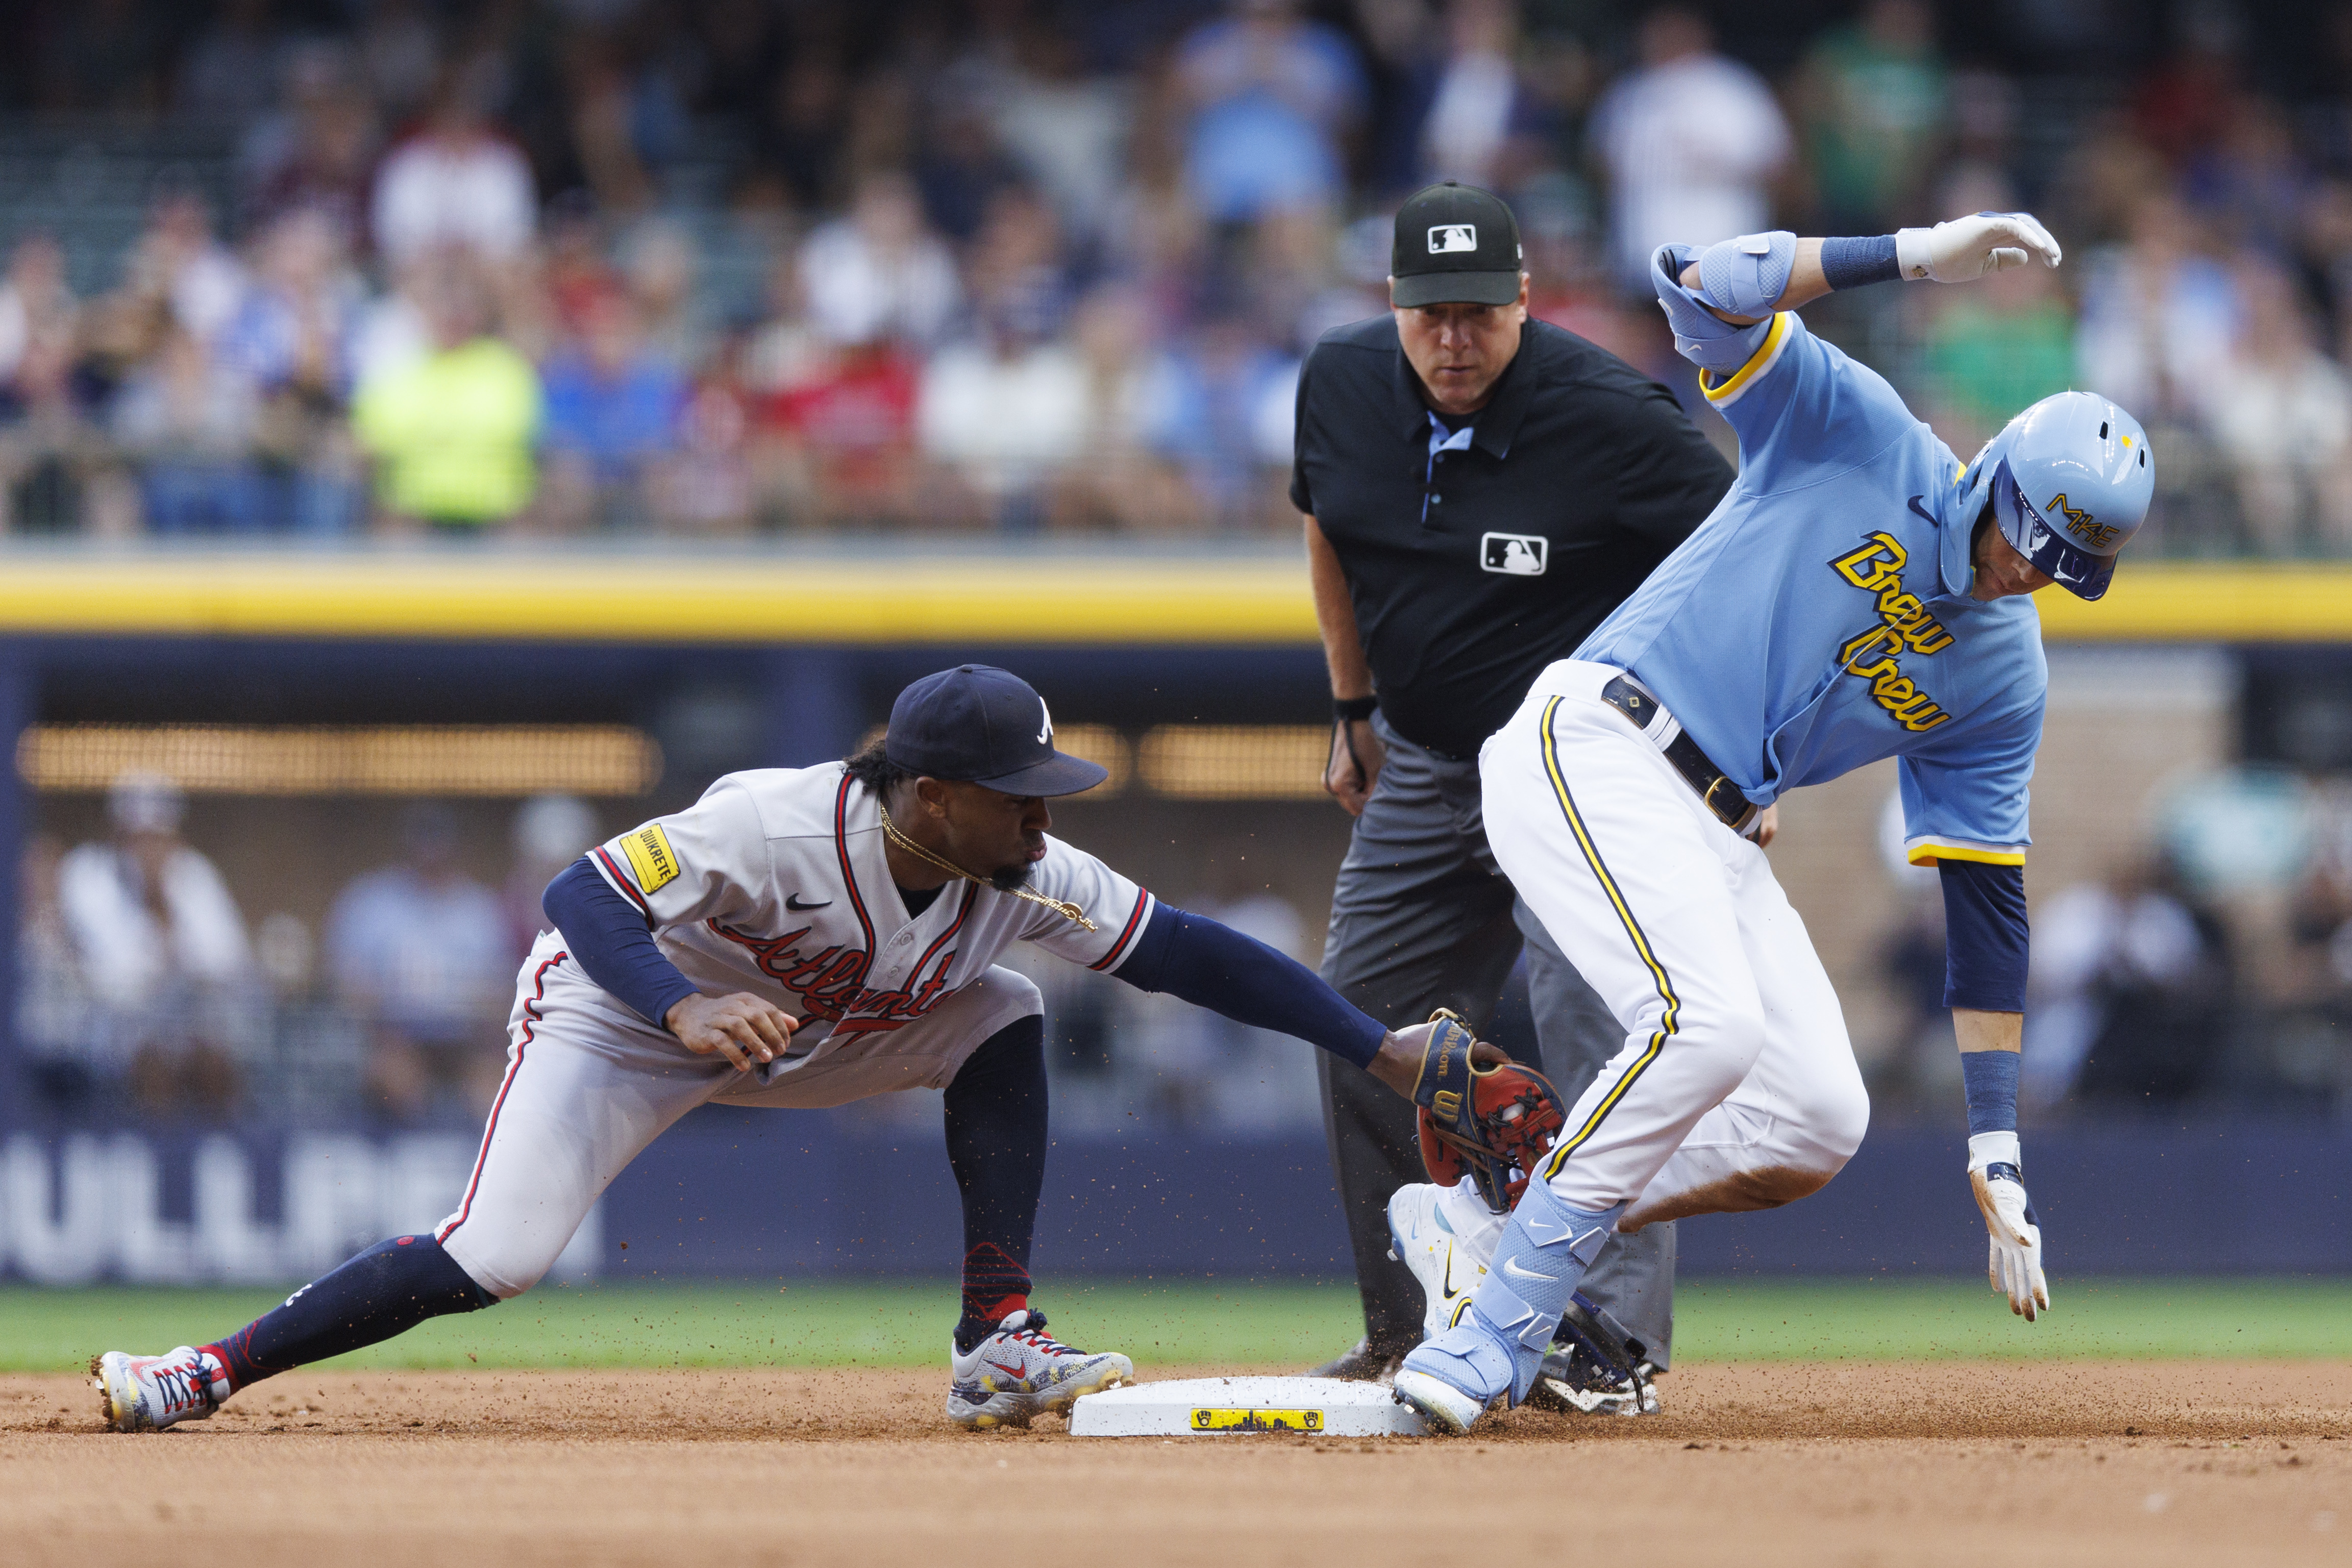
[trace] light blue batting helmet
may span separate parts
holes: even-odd
[[[2145,521],[2153,490],[2152,452],[2139,422],[2105,397],[2071,390],[2042,399],[2016,416],[1985,445],[1962,476],[1962,517],[1973,519],[1990,498],[1996,524],[2009,543],[2055,582],[2088,601],[2101,598],[2108,587],[2118,554]]]

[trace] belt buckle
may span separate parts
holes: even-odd
[[[1718,820],[1737,831],[1750,819],[1757,809],[1752,802],[1738,795],[1735,785],[1735,795],[1739,800],[1741,809],[1735,814],[1726,814],[1716,801],[1716,791],[1720,788],[1733,783],[1727,776],[1718,774],[1706,787],[1702,795],[1702,802]]]

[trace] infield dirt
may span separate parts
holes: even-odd
[[[1580,1562],[1837,1565],[2341,1563],[2352,1559],[2352,1364],[2298,1362],[1701,1365],[1664,1380],[1667,1414],[1643,1421],[1512,1413],[1466,1439],[1325,1440],[1287,1436],[1074,1440],[1052,1419],[1027,1432],[965,1435],[945,1426],[943,1373],[868,1370],[291,1375],[243,1394],[210,1422],[156,1436],[100,1433],[87,1379],[59,1375],[0,1376],[0,1558],[12,1563],[340,1564],[455,1563],[1064,1563],[1146,1568],[1166,1563]]]

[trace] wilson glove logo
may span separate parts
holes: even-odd
[[[1544,574],[1548,567],[1549,540],[1544,537],[1490,532],[1481,536],[1481,563],[1484,570],[1501,574],[1531,577]]]
[[[1907,730],[1922,733],[1940,726],[1951,716],[1900,669],[1896,657],[1907,652],[1929,656],[1952,644],[1953,638],[1940,623],[1928,615],[1920,599],[1904,591],[1902,574],[1908,554],[1891,535],[1878,530],[1867,536],[1862,547],[1827,563],[1844,581],[1873,594],[1880,621],[1840,647],[1839,664],[1848,674],[1869,682],[1874,700]]]
[[[1428,231],[1428,252],[1433,255],[1475,251],[1477,247],[1476,229],[1474,224],[1433,225]]]

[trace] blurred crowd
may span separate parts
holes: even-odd
[[[1520,214],[1537,311],[1684,385],[1642,274],[1651,246],[1773,226],[1867,235],[1968,211],[2033,206],[2068,247],[2066,268],[2009,273],[1979,288],[1885,290],[1828,302],[1820,324],[1891,374],[1963,453],[2034,397],[2071,384],[2109,393],[2142,417],[2162,454],[2154,549],[2290,556],[2352,549],[2352,7],[2312,22],[2294,70],[2224,3],[2165,8],[2122,49],[2061,37],[2101,6],[1959,6],[1871,0],[1793,36],[1748,16],[1727,46],[1702,8],[1472,0],[883,0],[861,8],[812,0],[51,0],[13,9],[6,127],[84,123],[204,128],[226,148],[218,186],[158,183],[143,232],[101,268],[76,265],[74,234],[19,233],[0,288],[0,503],[9,532],[89,535],[760,534],[867,527],[1244,534],[1286,528],[1290,407],[1299,358],[1325,329],[1384,308],[1388,213],[1419,183],[1451,176],[1504,191]]]
[[[222,1117],[261,1104],[281,1116],[365,1117],[392,1125],[475,1122],[487,1110],[502,1073],[516,968],[545,924],[540,900],[545,883],[604,836],[592,808],[571,796],[539,796],[514,812],[509,876],[495,887],[472,875],[451,810],[420,801],[401,816],[397,859],[360,874],[337,892],[319,929],[282,910],[249,925],[214,861],[184,835],[185,796],[169,777],[131,771],[117,779],[106,800],[106,835],[68,848],[47,832],[30,835],[21,859],[17,1039],[36,1106],[50,1115],[102,1116],[126,1103],[147,1115]]]
[[[171,778],[136,770],[120,775],[106,796],[102,832],[70,847],[54,831],[31,832],[21,855],[16,1035],[29,1108],[40,1119],[106,1123],[128,1110],[163,1122],[257,1116],[284,1124],[470,1128],[488,1112],[503,1076],[518,968],[543,927],[545,884],[606,835],[595,810],[573,796],[546,794],[520,802],[508,819],[503,878],[480,874],[488,854],[447,804],[420,800],[399,811],[391,857],[335,885],[315,922],[279,907],[249,921],[214,856],[237,846],[188,831],[186,795]],[[1139,1115],[1155,1124],[1262,1133],[1318,1124],[1313,1053],[1298,1041],[1097,977],[1021,944],[1004,961],[1030,975],[1047,995],[1057,1122],[1072,1129],[1131,1128]],[[1182,891],[1183,903],[1297,957],[1311,956],[1301,912],[1275,888],[1236,875],[1247,848],[1219,843],[1202,858],[1227,868]],[[936,1118],[936,1094],[887,1096],[853,1113],[870,1120]],[[246,885],[262,899],[299,898],[304,885],[267,875]]]
[[[2150,841],[2098,877],[2056,887],[2035,902],[2021,1101],[2034,1113],[2163,1113],[2188,1103],[2315,1107],[2352,1116],[2352,790],[2342,777],[2247,767],[2190,777],[2169,787],[2157,804]],[[1890,1109],[1958,1101],[1961,1088],[1948,1014],[1943,1005],[1946,957],[1943,904],[1934,872],[1904,863],[1900,811],[1890,798],[1880,834],[1888,867],[1900,886],[1900,916],[1878,954],[1899,1015],[1891,1037],[1865,1065],[1878,1103]]]

